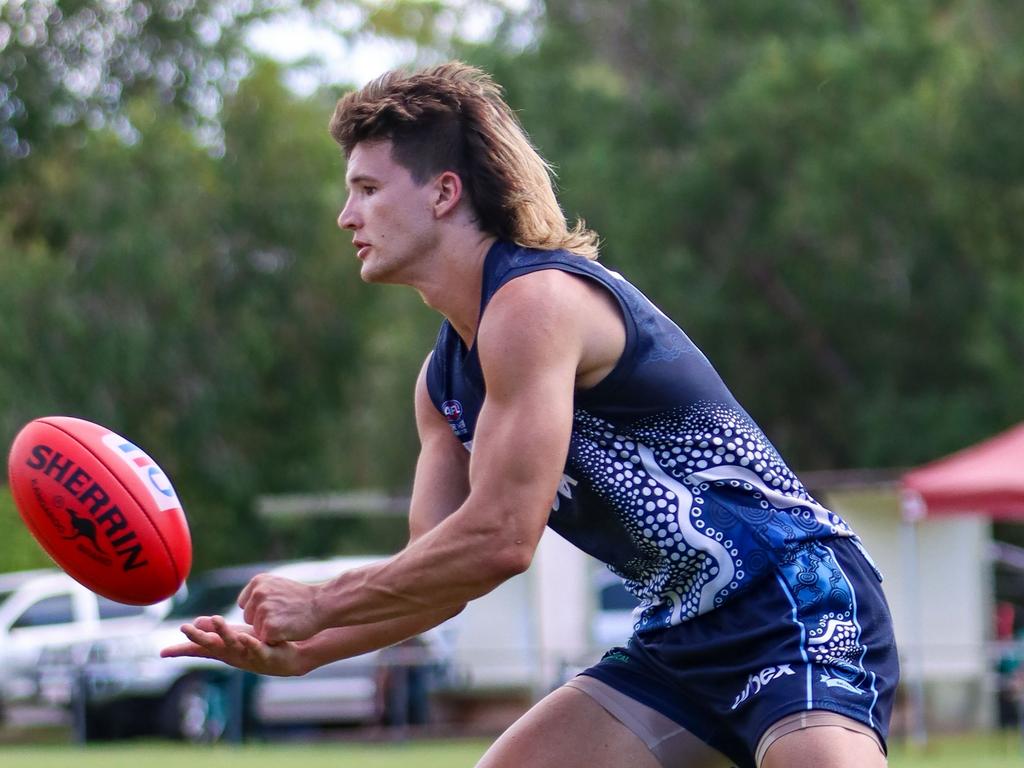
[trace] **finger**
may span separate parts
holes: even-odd
[[[250,651],[263,649],[265,644],[255,636],[248,634],[238,634],[238,640],[240,644]]]
[[[224,641],[217,633],[203,631],[190,624],[185,624],[181,628],[182,633],[190,640],[194,643],[209,649],[220,649],[224,647]]]
[[[215,658],[212,652],[202,646],[192,643],[183,643],[162,648],[159,655],[164,658],[175,657],[186,657]]]
[[[279,630],[271,628],[266,631],[262,639],[268,645],[277,645],[285,639],[282,632]]]
[[[191,622],[192,625],[204,631],[210,632],[215,631],[214,625],[211,617],[207,616],[200,616]]]
[[[252,578],[243,589],[239,596],[237,603],[240,608],[245,609],[251,597],[251,595],[257,581],[261,577],[258,575]]]
[[[262,662],[266,662],[269,657],[269,647],[254,636],[247,634],[240,634],[238,638],[246,653]]]
[[[262,632],[258,635],[267,645],[275,645],[290,638],[286,637],[286,627],[279,626],[278,622],[271,618],[264,620],[261,624]]]
[[[242,647],[235,632],[226,622],[222,616],[216,615],[210,618],[213,629],[222,639],[226,647],[231,650],[239,651]]]

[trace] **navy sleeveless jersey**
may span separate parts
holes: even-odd
[[[594,261],[564,251],[531,250],[498,240],[485,257],[480,316],[497,290],[511,279],[541,269],[558,269],[597,281],[618,300],[627,336],[623,354],[611,373],[594,388],[575,391],[572,435],[564,472],[547,525],[575,545],[608,565],[640,600],[636,625],[637,632],[677,624],[713,609],[770,573],[792,547],[810,540],[854,534],[840,517],[813,500],[756,424],[733,397],[709,362],[680,328],[625,279]],[[468,348],[447,321],[443,322],[428,366],[427,383],[430,397],[461,442],[471,450],[477,418],[485,396],[485,384],[475,347]]]

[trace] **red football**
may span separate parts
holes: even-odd
[[[133,443],[97,424],[70,417],[44,417],[31,422],[18,433],[10,451],[8,469],[11,491],[21,516],[37,540],[62,569],[93,592],[119,602],[139,605],[152,604],[175,594],[191,568],[191,541],[185,515],[169,479],[152,459]]]

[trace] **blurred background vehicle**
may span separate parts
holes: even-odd
[[[626,589],[621,578],[605,568],[599,568],[594,575],[594,589],[597,603],[591,625],[592,642],[595,649],[602,651],[625,644],[633,631],[634,622],[633,613],[639,603],[638,599]]]
[[[381,559],[374,557],[343,557],[328,560],[253,564],[211,570],[189,581],[188,596],[166,613],[165,620],[142,631],[115,633],[81,642],[52,644],[43,656],[38,672],[40,697],[49,704],[70,708],[77,740],[91,741],[152,734],[193,742],[214,742],[276,727],[304,725],[423,723],[428,719],[427,678],[443,667],[444,655],[439,635],[417,637],[396,647],[328,664],[302,677],[279,678],[242,673],[217,661],[199,658],[159,658],[161,648],[184,641],[180,625],[201,615],[223,614],[229,623],[242,623],[241,612],[235,602],[244,585],[256,574],[266,572],[309,583],[324,581],[348,569]]]
[[[108,632],[121,634],[139,631],[154,625],[167,614],[172,601],[166,601],[150,606],[132,606],[120,604],[94,594],[61,571],[42,569],[0,575],[0,719],[9,707],[37,702],[39,698],[38,664],[45,648],[55,643],[66,643],[72,638],[81,641],[88,641]]]

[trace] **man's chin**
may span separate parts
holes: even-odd
[[[364,283],[373,284],[388,284],[396,281],[389,279],[390,273],[388,270],[380,268],[379,265],[371,264],[368,260],[362,263],[360,271],[360,277]]]

